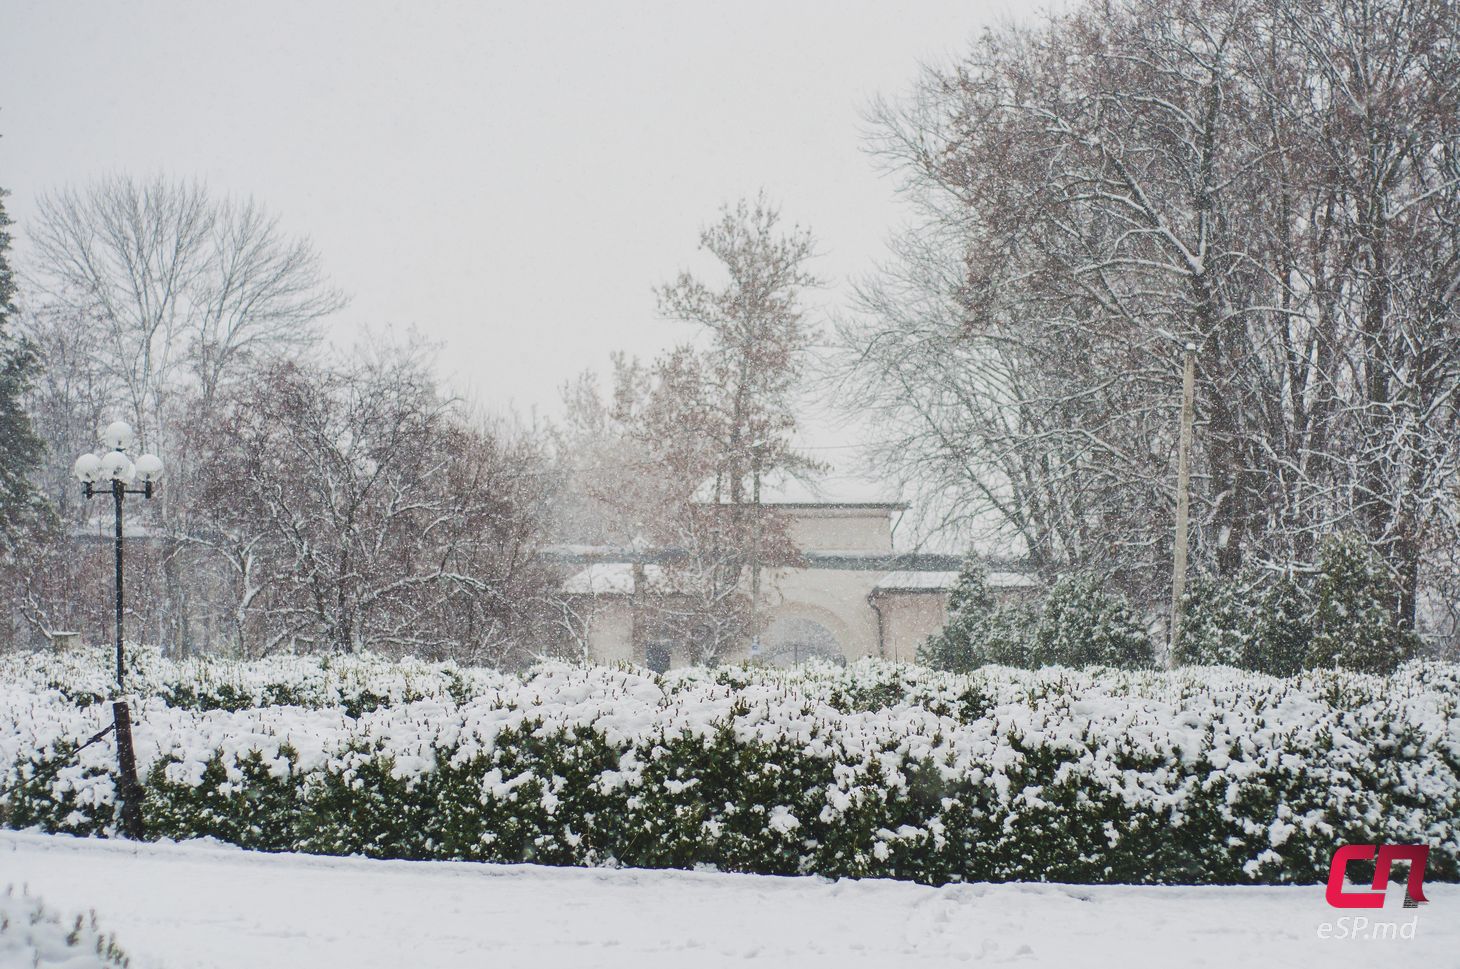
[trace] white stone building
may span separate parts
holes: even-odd
[[[805,497],[760,502],[764,511],[785,517],[786,534],[801,554],[804,566],[763,570],[755,608],[761,635],[730,660],[750,658],[786,666],[817,656],[840,661],[870,656],[912,661],[920,643],[942,628],[947,616],[948,595],[960,567],[958,556],[896,552],[893,539],[895,524],[908,505],[893,501],[855,501]],[[684,665],[690,660],[680,644],[653,641],[639,596],[661,590],[666,576],[652,549],[575,549],[561,556],[576,567],[564,587],[588,654],[599,662],[627,661],[660,669]],[[1035,586],[1032,577],[1016,568],[990,564],[990,584],[1015,596]]]

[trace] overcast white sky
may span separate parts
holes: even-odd
[[[847,278],[870,270],[898,216],[891,185],[861,151],[862,112],[873,94],[905,92],[922,62],[949,60],[982,27],[1022,6],[997,0],[896,2],[443,3],[439,2],[73,2],[0,0],[0,178],[22,238],[37,193],[111,172],[202,177],[216,192],[252,195],[280,216],[287,231],[311,236],[336,282],[354,301],[334,324],[335,339],[348,343],[359,327],[410,327],[443,344],[440,367],[458,389],[488,405],[555,412],[560,384],[586,367],[602,369],[615,348],[647,356],[687,336],[688,327],[656,318],[652,288],[697,261],[696,233],[722,203],[766,188],[787,217],[814,230],[824,255],[814,268],[831,283],[822,304],[844,304]]]

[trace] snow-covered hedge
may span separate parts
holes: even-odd
[[[41,900],[12,885],[0,890],[0,966],[64,969],[123,969],[131,963],[112,936],[101,932],[94,912],[68,920],[44,905]]]
[[[245,663],[217,657],[194,657],[179,661],[166,660],[155,647],[129,643],[125,652],[129,693],[159,698],[170,706],[199,710],[236,710],[266,706],[340,707],[352,713],[423,699],[448,699],[458,701],[517,682],[513,676],[489,669],[373,656],[312,656],[278,655]],[[63,652],[0,652],[0,681],[35,689],[56,690],[80,707],[110,699],[115,683],[115,655],[110,645]]]
[[[1018,879],[1099,882],[1310,882],[1324,879],[1334,846],[1344,843],[1428,842],[1431,879],[1460,877],[1460,665],[1412,662],[1390,677],[1323,671],[1283,680],[1219,667],[1153,672],[988,669],[962,676],[879,662],[785,671],[719,668],[655,675],[627,669],[542,666],[524,676],[370,659],[282,659],[247,666],[169,663],[145,660],[134,716],[152,836],[212,836],[249,847],[392,857],[678,867],[709,865],[741,871],[899,877],[929,882]],[[106,722],[107,707],[76,702],[105,694],[104,659],[10,659],[0,663],[0,787],[37,775]],[[113,825],[112,748],[106,742],[0,802],[4,824],[88,834],[109,834]]]

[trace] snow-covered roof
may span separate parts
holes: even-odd
[[[951,589],[956,582],[959,573],[951,571],[895,571],[887,574],[876,583],[874,588],[881,591],[945,591]]]
[[[569,577],[564,584],[562,592],[569,595],[628,595],[634,593],[634,580],[635,564],[627,562],[605,562],[591,564]],[[641,565],[645,588],[638,591],[663,591],[668,589],[672,580],[667,576],[663,567],[653,564]]]
[[[955,571],[923,571],[901,570],[888,573],[875,584],[874,589],[881,591],[947,591],[953,589],[959,574]],[[986,577],[987,585],[992,588],[1031,588],[1037,584],[1037,578],[1027,573],[1005,571],[989,572]]]
[[[1038,586],[1038,580],[1035,575],[1023,572],[996,571],[987,573],[986,584],[992,588],[1032,588]]]
[[[628,551],[627,547],[614,545],[602,545],[563,543],[547,544],[543,550],[547,554],[563,558],[588,558],[593,557],[608,558],[625,555]]]
[[[565,594],[589,595],[612,594],[630,594],[633,590],[633,565],[629,563],[596,563],[588,566],[571,576],[562,587]]]

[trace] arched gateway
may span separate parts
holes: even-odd
[[[844,663],[846,658],[842,647],[830,629],[815,620],[803,618],[780,618],[771,622],[759,638],[757,646],[752,648],[752,657],[768,665],[780,667],[792,667],[813,659]]]

